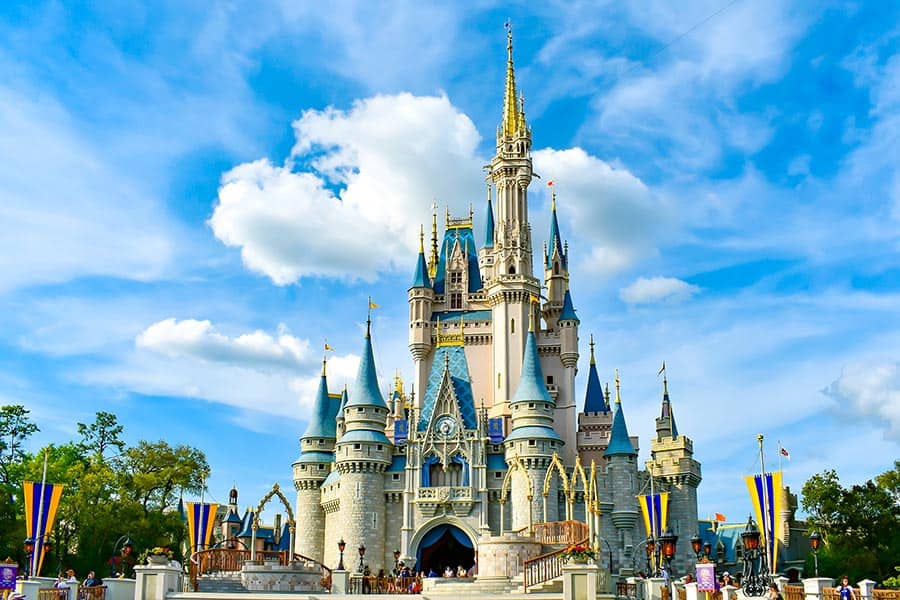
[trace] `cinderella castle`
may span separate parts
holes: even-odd
[[[525,561],[543,554],[553,531],[574,531],[597,550],[602,567],[619,572],[644,569],[645,528],[635,496],[647,493],[651,472],[656,491],[669,491],[668,525],[681,539],[673,566],[682,573],[694,557],[687,541],[698,529],[696,489],[701,479],[700,465],[693,457],[692,440],[678,432],[665,381],[648,463],[638,464],[638,438],[629,435],[617,373],[612,397],[601,385],[591,340],[586,391],[575,390],[579,358],[579,320],[569,288],[569,250],[558,225],[554,193],[548,236],[539,255],[542,280],[534,270],[534,251],[527,193],[533,177],[532,134],[516,89],[510,33],[504,97],[494,156],[487,167],[488,199],[477,236],[471,210],[466,218],[452,218],[448,211],[442,238],[434,215],[428,251],[422,233],[409,293],[409,349],[414,363],[414,381],[408,393],[398,377],[387,399],[376,376],[371,325],[368,320],[356,383],[339,394],[329,390],[324,362],[314,409],[300,441],[300,457],[292,464],[296,496],[296,552],[331,566],[338,565],[340,539],[353,552],[344,558],[349,569],[357,566],[356,548],[365,547],[364,563],[374,572],[392,570],[399,560],[419,571],[462,565],[482,574],[515,575]]]

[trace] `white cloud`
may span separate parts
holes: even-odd
[[[644,183],[625,168],[614,166],[576,147],[564,150],[544,149],[534,152],[535,169],[547,180],[554,180],[558,196],[559,216],[567,225],[566,229],[590,244],[589,252],[581,253],[580,266],[593,273],[609,274],[623,269],[652,253],[667,223],[672,221],[668,208],[660,197],[652,193]]]
[[[307,111],[294,124],[297,141],[287,165],[277,167],[265,159],[240,165],[223,175],[218,201],[209,222],[216,236],[227,245],[240,247],[245,266],[270,278],[280,286],[313,276],[374,280],[378,272],[410,266],[417,246],[415,233],[421,223],[429,222],[431,201],[447,204],[456,215],[468,210],[468,203],[481,198],[481,159],[475,154],[480,138],[470,119],[458,111],[445,96],[425,97],[402,94],[394,96],[379,96],[356,102],[350,110]]]
[[[664,277],[656,277],[648,278],[640,277],[630,285],[621,289],[619,295],[622,300],[629,304],[649,304],[663,301],[676,302],[685,300],[698,293],[700,288],[676,278]]]
[[[210,321],[189,319],[179,321],[174,318],[168,318],[151,325],[137,336],[135,343],[138,348],[146,348],[173,358],[190,357],[205,361],[226,363],[253,368],[285,368],[289,369],[310,366],[314,360],[308,341],[293,336],[282,329],[276,337],[259,330],[232,338],[217,332]]]
[[[870,419],[887,428],[887,437],[900,442],[900,363],[892,361],[879,361],[877,362],[854,362],[845,367],[840,377],[824,390],[827,395],[835,400],[840,413],[851,418],[863,418]]]

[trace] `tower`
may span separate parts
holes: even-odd
[[[415,376],[414,381],[420,386],[427,378],[428,365],[426,360],[432,348],[432,314],[434,298],[434,291],[431,284],[431,278],[424,254],[424,232],[420,230],[420,241],[415,273],[412,284],[408,290],[408,297],[410,313],[409,322],[409,347],[414,363]]]
[[[627,564],[626,560],[631,558],[626,549],[633,548],[636,542],[634,530],[638,519],[638,509],[635,496],[637,492],[637,464],[638,449],[629,436],[621,401],[618,371],[616,371],[615,388],[616,386],[615,409],[609,444],[606,449],[605,454],[607,469],[608,484],[612,491],[613,510],[610,517],[615,531],[613,539],[619,543],[613,545],[618,551],[618,564]]]
[[[514,474],[511,481],[512,505],[512,529],[530,526],[535,521],[557,521],[559,514],[555,494],[552,502],[547,502],[547,515],[542,515],[541,492],[547,470],[550,466],[552,455],[562,449],[564,443],[553,427],[553,417],[554,403],[546,388],[539,360],[533,325],[527,333],[521,375],[515,395],[509,405],[511,413],[511,431],[504,441],[506,463],[511,467],[518,461],[523,465],[531,484],[518,474]]]
[[[547,290],[547,300],[544,306],[543,314],[549,329],[553,329],[557,319],[564,308],[565,295],[568,291],[568,265],[567,246],[564,248],[560,233],[557,215],[556,193],[555,189],[551,188],[551,215],[549,236],[544,257],[545,283]]]
[[[687,539],[697,533],[697,488],[702,478],[700,465],[693,457],[692,441],[685,436],[679,435],[667,388],[667,375],[663,367],[663,393],[660,417],[656,419],[657,436],[651,443],[651,460],[646,464],[650,474],[669,492],[668,525],[681,539]],[[673,563],[676,572],[682,572],[687,569],[694,559],[690,546],[686,544],[679,544]]]
[[[484,281],[486,282],[494,277],[494,256],[493,252],[494,248],[495,225],[491,194],[491,183],[487,184],[487,201],[485,213],[484,232],[484,238],[482,246],[479,252],[479,267]]]
[[[327,387],[326,362],[323,358],[322,370],[312,414],[307,428],[300,439],[301,455],[293,464],[293,476],[296,493],[296,521],[303,526],[296,528],[295,545],[295,552],[321,562],[323,558],[323,551],[325,524],[325,516],[320,503],[320,487],[330,472],[334,461],[334,450],[336,438],[336,422],[337,404],[329,395]]]
[[[605,465],[605,450],[609,444],[610,440],[613,415],[600,382],[597,370],[595,356],[595,343],[592,335],[589,342],[590,351],[589,369],[584,404],[581,412],[578,416],[578,450],[584,464],[590,464],[593,460],[599,468]]]
[[[338,493],[341,516],[340,530],[331,534],[340,536],[353,546],[362,545],[366,547],[366,560],[374,572],[392,566],[385,559],[385,518],[384,473],[391,463],[392,447],[385,434],[386,420],[389,411],[378,385],[371,338],[371,319],[367,323],[364,345],[356,381],[348,395],[343,410],[345,431],[336,444],[335,459],[340,481]]]
[[[497,129],[496,154],[488,166],[488,176],[496,191],[497,220],[493,242],[493,263],[494,275],[487,287],[488,302],[492,311],[493,357],[496,385],[491,415],[509,415],[508,403],[512,388],[519,377],[525,343],[525,325],[531,310],[530,302],[540,296],[540,283],[533,275],[531,231],[529,223],[527,190],[533,175],[531,151],[531,131],[526,122],[523,106],[517,97],[512,49],[512,32],[508,29],[506,82],[501,124]]]

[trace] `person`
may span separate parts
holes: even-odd
[[[840,596],[840,600],[857,600],[856,595],[852,587],[849,583],[849,577],[845,575],[841,577],[841,582],[837,590]]]
[[[734,583],[728,571],[725,571],[722,576],[721,583],[721,587],[730,586],[734,586]]]
[[[468,574],[467,575],[467,571],[462,565],[458,565],[457,572],[457,577],[462,578],[466,578]]]
[[[432,578],[439,577],[438,573],[435,571],[433,567],[429,569],[427,576],[428,578]]]
[[[455,573],[453,569],[448,565],[445,568],[443,575],[444,578],[451,578],[455,576]]]
[[[58,589],[57,595],[60,600],[64,600],[68,597],[68,593],[69,585],[63,572],[60,572],[56,581],[54,584],[54,588]]]
[[[66,572],[67,577],[66,581],[68,582],[66,583],[73,583],[77,584],[78,582],[77,578],[76,577],[75,572],[72,568],[68,568]]]
[[[83,587],[96,587],[102,585],[102,579],[96,576],[95,572],[93,570],[89,572],[87,577],[82,584]]]
[[[693,583],[693,575],[690,573],[688,573],[685,577],[685,583]]]
[[[779,591],[777,583],[772,582],[769,586],[769,588],[767,596],[768,600],[783,600],[783,597]]]

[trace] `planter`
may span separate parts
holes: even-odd
[[[147,556],[147,564],[155,566],[163,566],[168,565],[169,559],[167,555],[163,554],[151,554]]]
[[[569,559],[571,563],[580,565],[584,565],[588,564],[588,562],[589,558],[584,556],[574,556]]]

